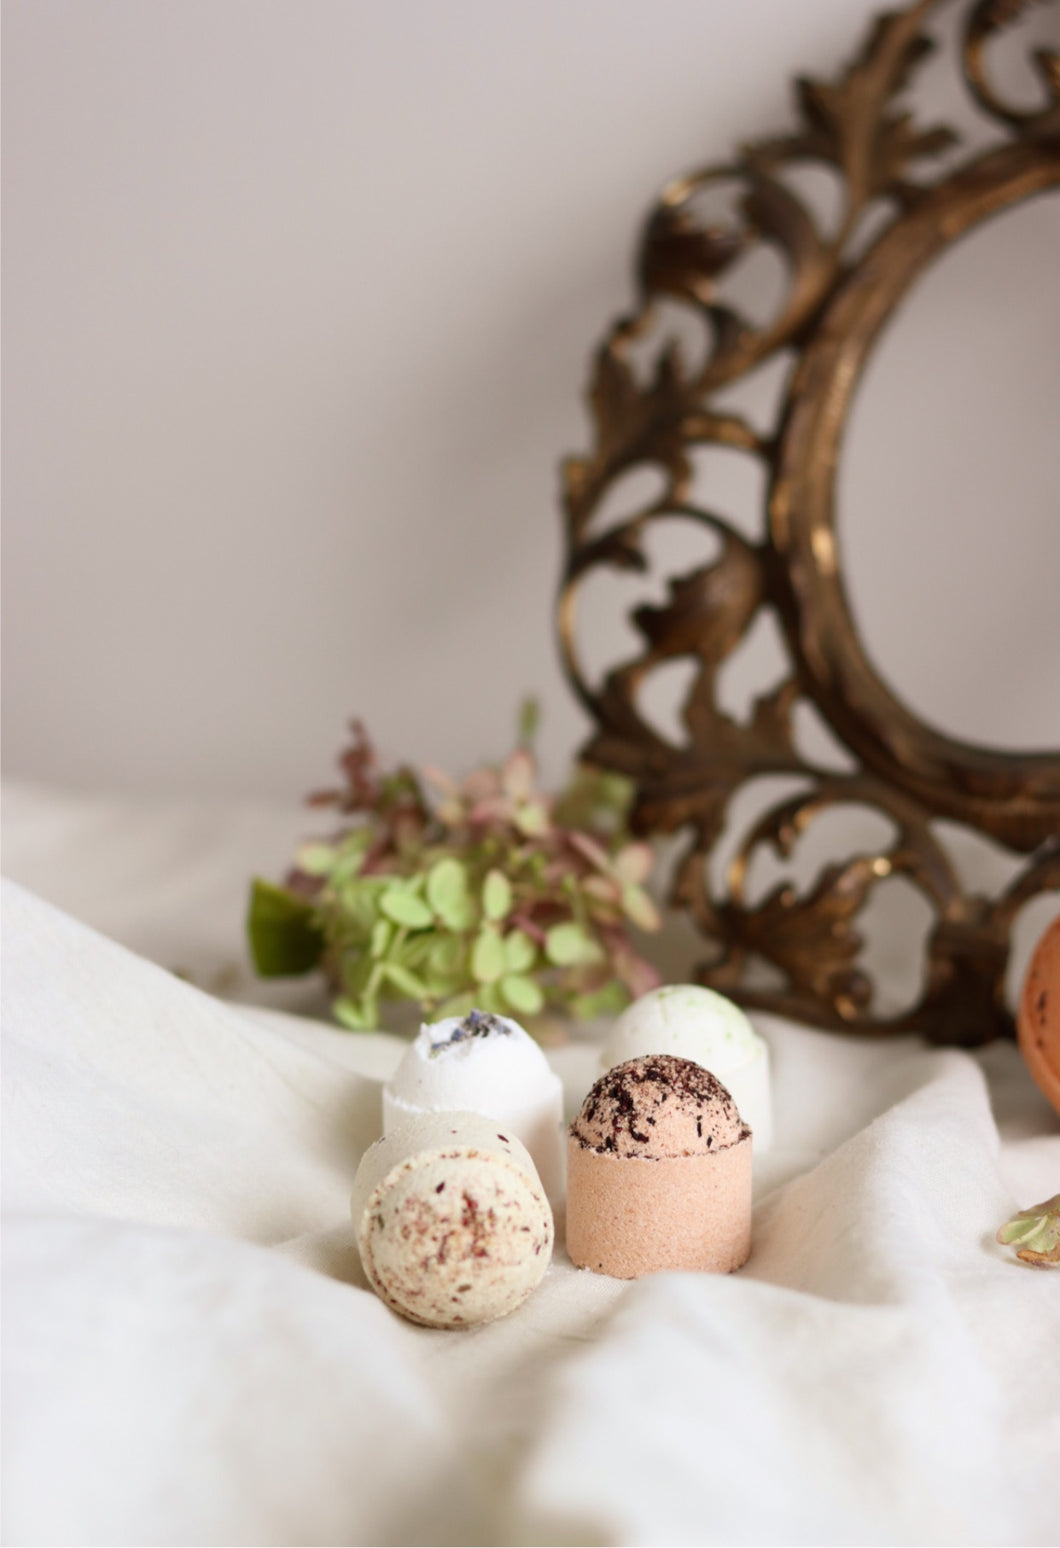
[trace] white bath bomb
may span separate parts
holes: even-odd
[[[455,1017],[424,1025],[383,1090],[383,1134],[412,1117],[451,1111],[477,1112],[498,1121],[505,1132],[514,1135],[527,1147],[549,1198],[558,1199],[563,1187],[562,1085],[536,1041],[512,1018],[474,1010],[463,1018]]]

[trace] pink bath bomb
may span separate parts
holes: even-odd
[[[623,1279],[668,1270],[731,1271],[747,1261],[751,1236],[751,1134],[725,1087],[697,1062],[668,1055],[645,1055],[612,1068],[593,1085],[568,1133],[567,1251],[575,1265]]]

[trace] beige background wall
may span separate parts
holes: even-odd
[[[559,560],[556,462],[588,442],[581,398],[591,347],[630,295],[630,262],[640,218],[663,180],[790,120],[789,77],[832,72],[857,44],[876,0],[149,0],[13,0],[4,6],[5,294],[5,765],[13,774],[86,789],[293,796],[326,778],[348,714],[363,714],[387,753],[460,767],[505,749],[519,696],[535,689],[547,703],[543,747],[553,775],[584,730],[557,670],[550,611]],[[910,697],[958,732],[1015,743],[1060,742],[1059,544],[1056,525],[1060,219],[1054,199],[941,267],[883,349],[843,471],[848,572],[873,650]],[[937,70],[929,81],[934,111],[948,113],[954,92]],[[1057,40],[1057,6],[1033,23]]]

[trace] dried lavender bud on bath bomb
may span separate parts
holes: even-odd
[[[411,1119],[367,1149],[355,1178],[351,1207],[362,1264],[373,1289],[390,1308],[416,1323],[443,1328],[460,1328],[497,1319],[515,1309],[541,1281],[550,1260],[553,1242],[553,1215],[526,1147],[491,1120],[477,1114],[454,1112]]]
[[[725,1086],[697,1062],[669,1055],[649,1055],[627,1061],[606,1073],[593,1085],[568,1133],[567,1249],[574,1264],[623,1279],[666,1270],[728,1272],[744,1264],[750,1252],[752,1138]]]
[[[548,1196],[557,1200],[562,1192],[562,1085],[536,1041],[512,1018],[474,1010],[463,1018],[453,1017],[423,1026],[383,1091],[383,1130],[388,1135],[398,1124],[426,1114],[453,1111],[476,1112],[497,1120],[502,1131],[519,1139],[528,1148]]]

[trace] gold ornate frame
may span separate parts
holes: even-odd
[[[747,145],[733,164],[710,167],[666,186],[646,225],[638,262],[639,307],[614,325],[597,353],[589,392],[596,444],[563,467],[566,558],[557,616],[565,671],[596,727],[583,756],[635,779],[640,832],[685,834],[671,901],[689,910],[712,948],[697,975],[745,1003],[860,1033],[918,1029],[935,1041],[973,1045],[1013,1031],[1003,987],[1013,919],[1029,897],[1060,886],[1060,753],[1006,754],[956,741],[923,724],[881,681],[862,648],[844,588],[835,523],[835,481],[842,433],[862,371],[879,334],[911,285],[939,252],[992,215],[1060,184],[1060,54],[1039,49],[1033,56],[1047,99],[1036,111],[1013,108],[994,89],[988,67],[990,41],[1042,0],[978,0],[964,9],[960,48],[964,80],[976,105],[1002,130],[998,141],[931,182],[913,175],[958,142],[949,126],[920,127],[894,101],[934,43],[923,27],[940,0],[921,1],[877,20],[862,52],[837,82],[797,81],[800,126],[792,134]],[[631,614],[644,648],[591,684],[578,650],[578,603],[586,580],[602,571],[649,569],[642,541],[654,522],[676,516],[715,532],[722,548],[715,562],[669,580],[669,601]],[[856,961],[864,943],[854,923],[878,882],[903,875],[925,895],[934,911],[921,998],[898,1017],[873,1012],[874,984]],[[891,847],[826,866],[805,896],[786,883],[752,907],[747,896],[748,865],[763,844],[785,856],[819,812],[847,803],[871,806],[889,818],[897,834]],[[757,544],[693,499],[693,449],[714,444],[758,458],[767,470],[766,536]],[[772,609],[783,627],[791,675],[757,699],[745,725],[718,709],[716,675],[763,609]],[[963,824],[1028,857],[1013,881],[993,900],[966,890],[930,822],[938,816]],[[752,777],[778,774],[803,776],[806,787],[755,821],[728,867],[725,897],[712,896],[707,865],[737,790]],[[758,327],[725,299],[725,272],[758,244],[769,244],[785,261],[788,288],[776,316]],[[784,350],[795,354],[776,427],[765,435],[715,401],[717,394]],[[679,744],[656,731],[637,702],[653,671],[680,658],[696,664]],[[692,370],[673,341],[657,352],[646,381],[635,370],[636,346],[651,334],[660,302],[677,303],[707,328],[707,358]],[[849,775],[821,766],[797,748],[792,717],[799,700],[811,701],[860,766]],[[826,235],[786,174],[803,163],[821,163],[840,175],[844,205],[834,234]],[[603,500],[625,474],[642,466],[662,470],[664,493],[623,518],[600,525]],[[705,224],[695,208],[703,192],[735,181],[742,190],[737,223]],[[755,959],[782,975],[780,987],[755,986]],[[865,252],[859,242],[869,216],[886,222]]]

